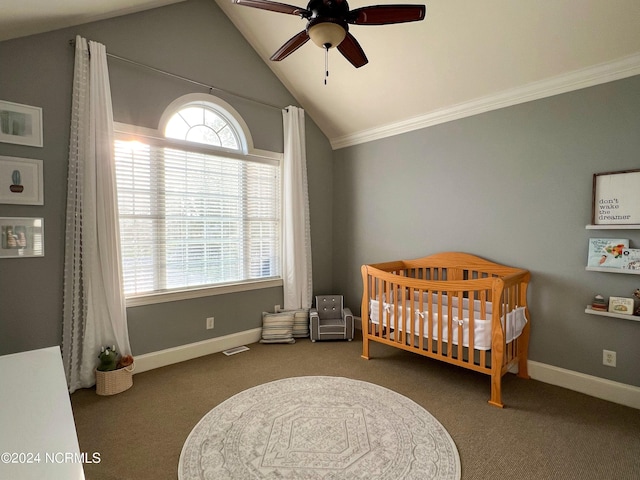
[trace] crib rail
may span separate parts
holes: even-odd
[[[369,341],[379,342],[490,375],[492,379],[492,404],[502,406],[500,395],[500,378],[517,363],[520,376],[527,377],[526,361],[530,326],[527,320],[519,333],[513,330],[519,328],[514,312],[529,318],[526,301],[529,271],[495,264],[467,254],[449,253],[417,259],[362,266],[363,292],[361,315],[363,331],[363,358],[369,358]]]

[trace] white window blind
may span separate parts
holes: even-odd
[[[177,148],[164,141],[132,141],[116,138],[115,150],[124,282],[124,289],[127,296],[280,277],[280,165],[267,161],[254,161],[253,157],[219,153],[205,153]]]

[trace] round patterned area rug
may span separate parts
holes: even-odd
[[[447,431],[430,413],[411,400],[391,390],[366,382],[338,377],[308,376],[290,378],[263,384],[237,394],[211,410],[192,430],[181,452],[178,470],[178,480],[267,479],[316,480],[361,479],[365,480],[434,479],[460,479],[461,472],[459,456],[455,445]]]

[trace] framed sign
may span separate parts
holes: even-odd
[[[42,160],[29,159],[24,158],[0,156],[0,204],[44,205],[43,186],[43,164]]]
[[[44,222],[42,218],[0,217],[0,258],[21,257],[40,257],[44,256]]]
[[[0,142],[11,143],[39,147],[43,147],[42,108],[14,103],[0,100]]]
[[[633,225],[640,224],[640,169],[614,172],[599,173],[593,175],[593,190],[592,225]]]

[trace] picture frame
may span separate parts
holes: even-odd
[[[11,258],[40,257],[44,256],[44,218],[0,217],[0,258]]]
[[[640,225],[640,169],[609,172],[593,174],[592,225]]]
[[[24,145],[38,147],[43,147],[43,133],[42,108],[0,100],[0,142]]]
[[[43,184],[43,160],[14,157],[0,156],[0,204],[44,205]]]

